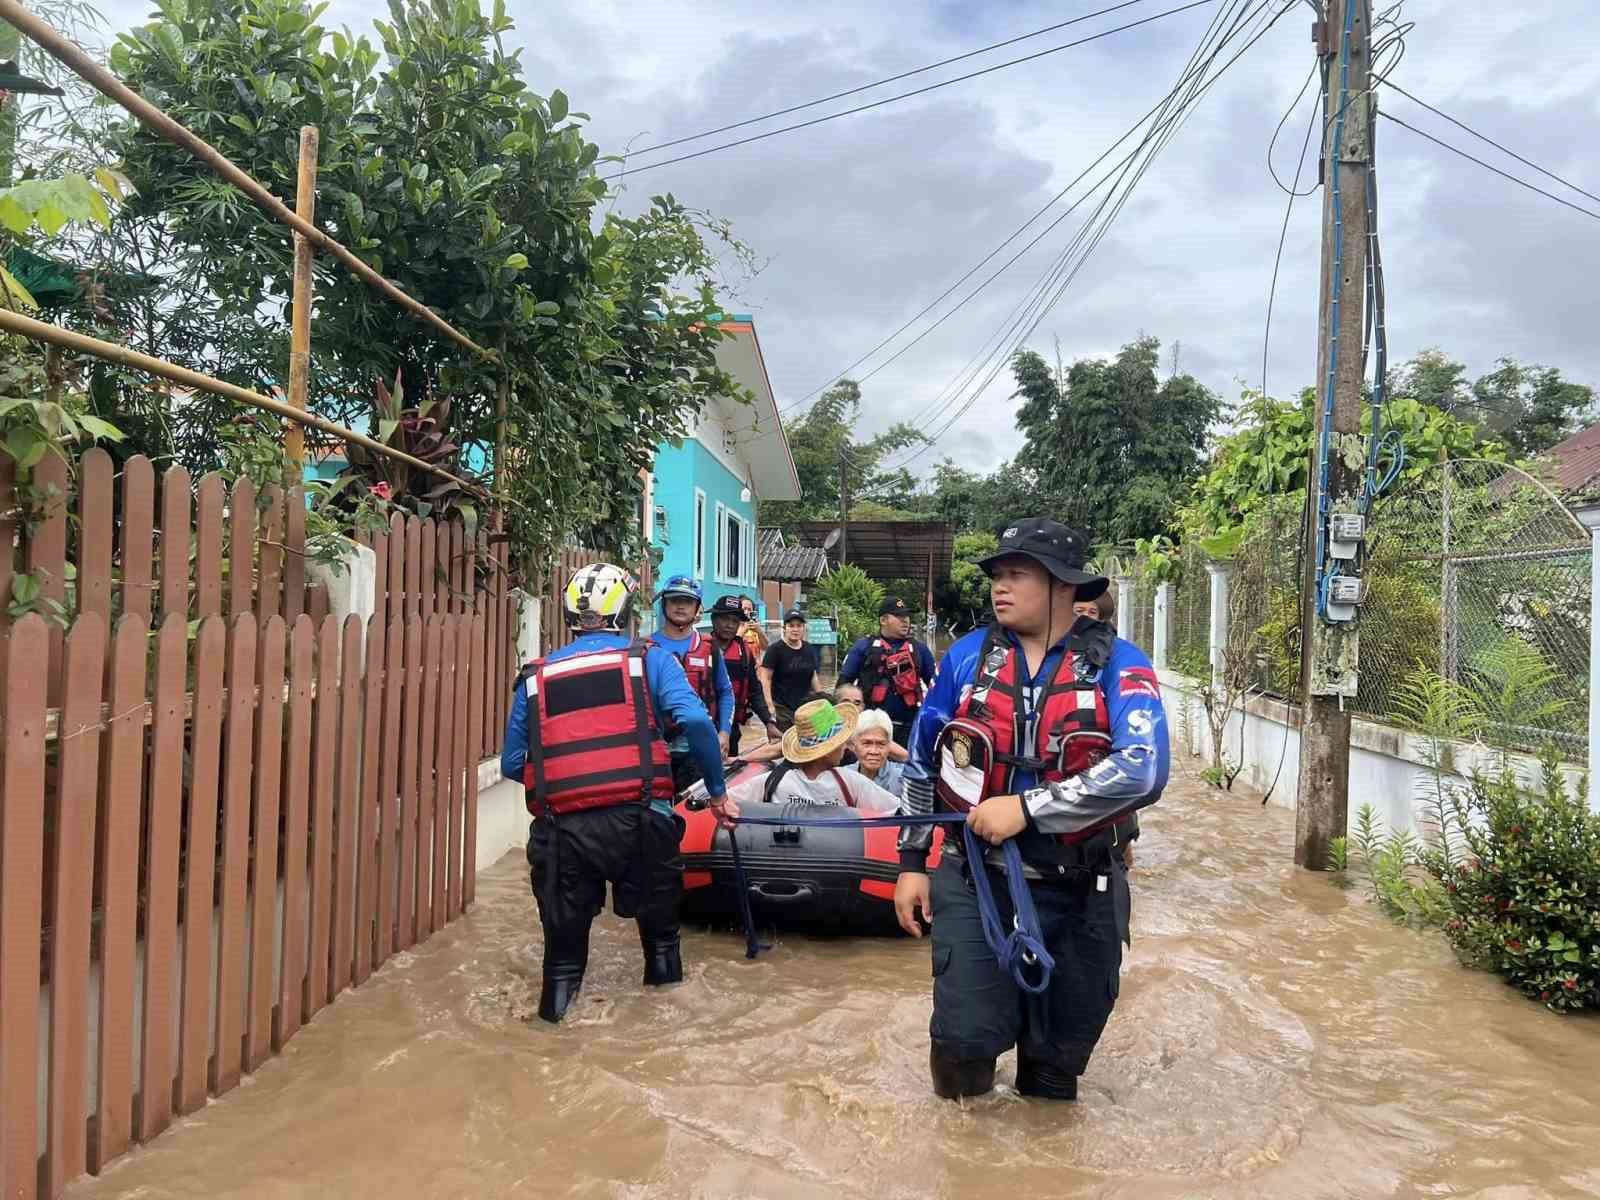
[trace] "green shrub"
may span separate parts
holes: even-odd
[[[1495,776],[1477,775],[1454,796],[1454,818],[1466,850],[1455,864],[1432,852],[1423,856],[1424,864],[1443,885],[1450,914],[1443,927],[1463,961],[1498,973],[1510,984],[1556,1011],[1600,1007],[1600,817],[1588,810],[1583,798],[1570,795],[1553,747],[1542,756],[1542,785],[1536,790],[1523,787],[1508,767]]]
[[[830,572],[809,589],[809,612],[814,617],[837,615],[839,639],[842,649],[862,637],[875,635],[878,631],[878,609],[885,596],[884,588],[870,578],[857,566],[846,564]]]

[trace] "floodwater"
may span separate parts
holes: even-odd
[[[1487,1200],[1600,1195],[1600,1022],[1550,1014],[1487,975],[1458,968],[1441,936],[1394,928],[1362,896],[1289,867],[1293,814],[1180,779],[1146,819],[1134,877],[1134,935],[1118,1006],[1073,1106],[1021,1100],[1010,1087],[1014,1061],[1004,1058],[996,1094],[962,1105],[935,1101],[927,1086],[928,954],[926,941],[787,939],[752,964],[733,933],[688,933],[684,985],[646,992],[633,925],[601,918],[586,992],[568,1023],[556,1029],[535,1020],[540,941],[519,855],[481,876],[475,912],[343,997],[244,1085],[106,1171],[69,1189],[69,1197],[478,1197],[507,1195],[601,1197],[1476,1197]]]

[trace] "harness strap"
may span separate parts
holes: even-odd
[[[629,646],[627,666],[632,694],[636,728],[636,741],[640,758],[642,797],[646,802],[650,801],[655,768],[652,746],[654,729],[648,697],[647,677],[644,669],[645,648],[643,643],[636,641]]]

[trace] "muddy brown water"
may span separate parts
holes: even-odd
[[[474,913],[343,997],[242,1086],[70,1193],[69,1197],[476,1197],[508,1195],[598,1197],[1476,1197],[1487,1200],[1600,1195],[1600,1020],[1550,1015],[1487,975],[1458,968],[1440,936],[1394,928],[1362,896],[1289,867],[1293,814],[1180,779],[1146,818],[1135,874],[1134,945],[1125,962],[1121,999],[1074,1106],[1022,1101],[1011,1088],[1011,1055],[995,1094],[960,1106],[932,1099],[926,1077],[929,968],[926,942],[789,938],[752,964],[735,934],[694,931],[686,935],[687,982],[671,990],[644,990],[634,928],[606,915],[597,927],[589,983],[574,1017],[558,1029],[534,1020],[540,944],[522,863],[512,855],[481,877]]]

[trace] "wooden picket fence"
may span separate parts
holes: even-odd
[[[0,1102],[0,1195],[54,1195],[85,1169],[94,1171],[240,1082],[340,993],[460,914],[474,899],[478,759],[498,749],[515,671],[515,618],[505,584],[505,550],[455,524],[396,517],[387,533],[368,539],[377,561],[377,612],[368,620],[327,616],[327,596],[306,584],[304,499],[297,490],[257,497],[251,485],[168,470],[158,484],[149,461],[134,457],[119,474],[102,450],[84,454],[71,492],[64,462],[49,458],[33,472],[32,487],[59,500],[28,528],[16,521],[10,465],[0,466]],[[7,617],[25,573],[38,611]]]

